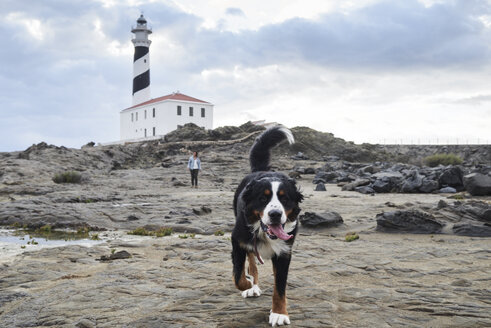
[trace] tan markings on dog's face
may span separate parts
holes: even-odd
[[[259,219],[263,216],[263,211],[253,210],[254,215]]]
[[[281,196],[285,195],[285,191],[284,190],[280,190],[279,193],[280,197]]]
[[[267,189],[265,190],[264,191],[264,195],[269,196],[271,193],[272,192],[268,189]]]

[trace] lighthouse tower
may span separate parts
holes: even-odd
[[[136,35],[132,41],[135,47],[133,69],[133,105],[137,105],[146,101],[150,100],[150,85],[149,52],[149,47],[152,41],[148,39],[148,35],[152,33],[151,29],[147,27],[147,22],[142,13],[142,15],[138,18],[136,27],[132,28],[131,32]]]

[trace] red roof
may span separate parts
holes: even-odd
[[[201,103],[210,104],[211,103],[195,98],[176,92],[169,95],[164,96],[152,99],[142,103],[133,106],[126,109],[129,109],[146,105],[166,100],[173,100],[184,101],[197,102]]]

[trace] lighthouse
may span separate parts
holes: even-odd
[[[150,72],[149,49],[151,42],[148,37],[153,31],[147,27],[147,22],[142,13],[141,15],[137,20],[137,25],[130,31],[136,35],[132,40],[135,48],[134,54],[133,65],[133,99],[132,104],[137,105],[146,101],[150,100],[151,95],[150,92]]]
[[[149,47],[151,42],[147,37],[153,32],[147,25],[146,20],[142,14],[137,21],[137,25],[130,31],[136,35],[132,40],[135,48],[133,64],[133,95],[132,106],[120,111],[120,141],[125,142],[130,142],[159,139],[166,134],[189,123],[193,123],[205,129],[212,129],[214,105],[209,102],[177,92],[151,99],[150,90]]]

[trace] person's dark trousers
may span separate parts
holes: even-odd
[[[199,169],[194,169],[190,170],[191,172],[191,176],[192,186],[198,186],[198,175]]]

